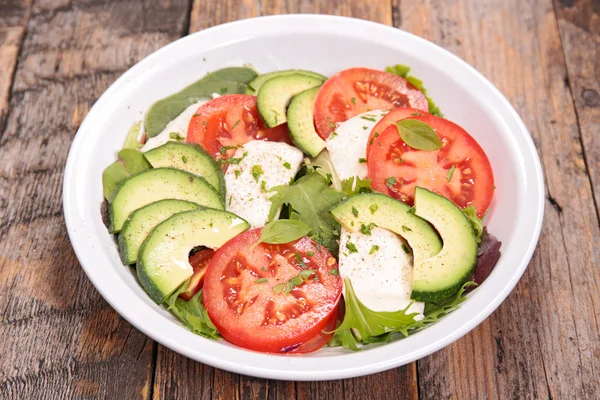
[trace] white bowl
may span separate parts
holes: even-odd
[[[117,80],[98,100],[82,124],[72,144],[64,176],[64,212],[69,236],[77,256],[88,277],[110,305],[134,326],[161,344],[192,359],[226,370],[266,378],[294,380],[322,380],[348,378],[377,372],[406,364],[442,348],[469,332],[493,312],[511,291],[527,267],[539,237],[543,217],[544,195],[541,165],[532,140],[520,117],[503,95],[483,76],[462,60],[438,46],[403,31],[367,21],[331,16],[287,15],[243,20],[215,27],[183,38],[161,49],[138,63]],[[427,329],[404,339],[354,352],[340,348],[326,348],[311,354],[299,356],[270,355],[245,350],[222,341],[212,341],[191,333],[164,309],[154,304],[141,288],[132,269],[121,264],[115,242],[103,224],[100,215],[102,192],[101,175],[104,168],[113,162],[130,126],[141,118],[153,102],[175,92],[209,72],[227,66],[238,66],[249,62],[262,72],[284,69],[307,69],[328,75],[350,67],[361,66],[381,69],[399,63],[411,66],[413,74],[423,80],[430,94],[448,118],[464,127],[481,145],[488,155],[494,170],[497,189],[487,219],[489,230],[503,242],[501,259],[488,280],[470,295],[461,308]]]

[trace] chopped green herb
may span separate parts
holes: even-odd
[[[288,162],[284,162],[283,164],[284,168],[288,169],[289,171],[291,168],[291,164]]]
[[[329,127],[333,129],[337,126],[332,122],[329,122]]]
[[[274,293],[279,293],[283,291],[284,291],[286,285],[284,284],[277,284],[279,285],[275,285],[272,289]]]
[[[379,137],[380,134],[377,132],[375,132],[374,135],[375,138]]]
[[[376,122],[376,119],[372,117],[362,116],[359,118],[373,122]]]
[[[359,158],[358,161],[359,163],[363,164],[367,162],[367,159],[365,158]]]
[[[299,286],[303,284],[309,278],[316,273],[316,270],[307,270],[302,271],[297,275],[292,278],[285,283],[279,284],[273,287],[273,292],[277,293],[284,292],[285,294],[289,294],[295,286]],[[317,278],[315,275],[315,280]]]
[[[267,272],[268,272],[268,269],[265,267],[261,267],[261,270]]]
[[[228,89],[229,88],[224,87],[220,89],[220,94],[224,94],[227,93]]]
[[[448,171],[447,176],[447,180],[449,183],[453,175],[455,169],[455,165],[452,165],[450,169]]]
[[[368,126],[363,126],[362,128],[363,130],[367,130],[368,128]]]
[[[193,117],[197,117],[202,115],[201,114],[193,114]],[[205,120],[204,122],[206,122]]]
[[[402,246],[403,251],[408,254],[412,253],[411,252],[407,245],[403,243]]]
[[[265,192],[267,191],[266,186],[266,181],[262,180],[264,181],[261,181],[261,191]]]
[[[376,204],[372,204],[369,208],[371,212],[371,214],[374,214],[378,209],[378,205]]]
[[[339,276],[339,270],[335,268],[333,268],[329,271],[329,275],[338,276]]]
[[[373,227],[377,227],[378,226],[374,223],[371,223],[367,225],[363,224],[361,224],[361,228],[360,229],[363,234],[371,236],[371,231]]]
[[[261,166],[259,165],[254,165],[252,168],[251,173],[257,183],[259,179],[259,178],[264,172]]]
[[[396,183],[396,178],[394,177],[388,177],[386,180],[386,186],[390,188],[392,188]]]
[[[230,206],[232,202],[232,197],[234,196],[230,195],[229,198],[228,206],[229,205]]]
[[[375,138],[371,138],[369,142],[370,147],[372,144],[373,146],[374,139]]]
[[[330,137],[334,137],[338,135],[337,132],[335,132],[335,131],[331,133]]]
[[[187,157],[184,155],[183,157],[182,155],[182,159],[181,157],[183,163],[187,163],[188,161]]]
[[[315,253],[312,251],[310,251],[306,253],[308,254],[306,255],[310,256],[314,256]]]
[[[203,61],[206,61],[206,59],[207,58],[203,57]]]
[[[300,265],[302,269],[306,269],[307,267],[307,266],[303,260],[303,259],[300,253],[299,252],[295,252],[295,256],[296,262]]]
[[[236,179],[241,175],[241,171],[239,170],[235,170],[234,173]]]
[[[402,225],[402,227],[401,227],[403,232],[411,232],[412,230],[412,229],[404,225]]]
[[[356,103],[356,98],[354,97],[351,98],[351,103],[354,104]]]
[[[207,126],[207,121],[205,121],[207,120],[203,121],[203,126]]]
[[[358,251],[356,247],[353,243],[349,242],[346,244],[346,248],[349,250],[350,254],[355,253],[359,252]]]
[[[260,278],[256,280],[255,283],[260,284],[267,283],[268,281],[268,279],[266,278]]]
[[[311,275],[315,274],[315,270],[304,270],[299,273],[299,277],[300,277],[303,279],[307,279],[312,276]]]
[[[415,215],[413,214],[415,214],[415,210],[414,206],[412,207],[408,210],[407,209],[407,213]]]
[[[351,210],[353,215],[356,217],[358,217],[358,210],[353,206]]]
[[[170,138],[177,141],[181,141],[183,139],[179,134],[178,132],[170,132],[169,135]]]
[[[377,245],[373,245],[370,250],[369,253],[369,255],[372,255],[373,254],[381,248]]]
[[[234,124],[231,129],[233,130],[234,129],[239,125],[240,121],[239,118]]]

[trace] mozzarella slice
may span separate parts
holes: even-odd
[[[180,140],[184,140],[187,136],[188,127],[191,119],[201,105],[207,102],[207,100],[202,100],[188,107],[173,120],[169,122],[165,128],[157,135],[155,137],[149,138],[140,151],[145,152],[158,147],[170,141],[176,140],[177,139],[171,136],[177,136],[181,138]]]
[[[267,221],[271,205],[269,198],[273,193],[266,192],[274,186],[289,184],[298,171],[303,160],[303,154],[300,150],[285,143],[262,141],[255,140],[247,143],[235,151],[234,158],[241,158],[240,164],[230,164],[225,174],[227,194],[226,199],[226,209],[247,220],[252,227],[263,227]]]
[[[388,111],[376,110],[355,116],[337,125],[335,130],[326,141],[326,146],[340,180],[344,180],[356,176],[362,179],[366,178],[367,174],[366,154],[367,142],[373,128],[383,117]]]
[[[339,272],[342,277],[350,279],[356,295],[365,306],[374,311],[395,311],[406,308],[412,301],[412,304],[408,310],[409,313],[417,312],[422,315],[416,317],[417,320],[421,319],[424,308],[424,303],[411,300],[413,260],[412,254],[404,249],[409,249],[405,241],[397,235],[385,229],[373,227],[369,236],[358,231],[352,232],[344,228],[341,229],[339,264]],[[357,248],[355,252],[351,251],[353,245]]]

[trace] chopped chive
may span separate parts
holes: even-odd
[[[335,128],[336,126],[333,122],[329,122],[329,127],[331,128]]]
[[[306,255],[310,256],[314,256],[315,253],[312,251],[310,251],[306,253],[308,254]]]
[[[255,283],[260,284],[267,283],[268,281],[268,279],[266,278],[260,278],[256,280]]]
[[[295,252],[295,258],[297,262],[301,267],[303,269],[307,269],[307,266],[303,260],[301,255],[299,252]]]
[[[351,210],[353,215],[356,217],[358,217],[358,210],[353,206]]]
[[[334,137],[338,135],[337,132],[335,132],[335,131],[331,133],[330,137]]]
[[[234,129],[239,125],[240,121],[239,118],[234,124],[231,129],[233,130]]]
[[[453,175],[455,169],[455,165],[452,165],[450,169],[448,171],[447,176],[447,180],[449,183]]]
[[[355,253],[359,252],[358,251],[356,247],[353,243],[348,242],[346,245],[346,248],[349,250],[350,254]]]
[[[305,271],[301,271],[298,276],[302,278],[303,279],[307,279],[311,277],[315,272],[315,270],[303,270]]]
[[[288,169],[289,171],[291,168],[291,164],[288,162],[284,162],[283,164],[284,168]]]
[[[236,180],[241,174],[241,171],[240,170],[235,170],[234,172]]]
[[[371,117],[363,116],[362,116],[359,118],[373,122],[376,122],[376,119]]]
[[[274,293],[279,293],[285,290],[285,285],[283,284],[277,284],[279,285],[275,285],[272,289]]]
[[[188,161],[187,157],[186,156],[182,156],[182,161],[183,163],[187,163]]]
[[[404,225],[402,225],[402,231],[405,232],[411,232],[412,230],[412,229]]]
[[[265,192],[267,191],[266,186],[266,181],[262,180],[264,181],[261,181],[261,191]]]
[[[378,205],[376,204],[372,204],[369,208],[371,212],[371,214],[374,214],[378,209]]]
[[[408,254],[412,253],[411,252],[410,249],[406,246],[407,245],[403,243],[402,246],[403,251]]]
[[[365,158],[359,158],[358,161],[359,163],[363,164],[367,162],[367,159]]]
[[[373,227],[377,227],[378,226],[374,223],[371,223],[367,225],[363,224],[361,224],[361,228],[360,229],[363,234],[367,235],[371,235],[371,231]]]
[[[386,186],[390,188],[392,188],[396,183],[396,178],[394,177],[388,177],[386,180]]]
[[[267,272],[268,272],[268,269],[265,267],[261,267],[261,270]]]
[[[262,175],[264,172],[261,166],[259,165],[254,165],[252,168],[252,175],[254,178],[257,183],[261,174]]]
[[[351,103],[354,104],[356,103],[356,98],[354,97],[351,98]]]
[[[367,130],[369,128],[367,126],[363,126],[362,128],[363,130]]]
[[[339,276],[339,270],[335,268],[333,268],[329,271],[329,275],[338,276]]]
[[[369,253],[369,255],[372,255],[373,254],[381,248],[377,245],[373,245],[370,250]]]

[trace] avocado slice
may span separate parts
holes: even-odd
[[[413,214],[411,207],[402,202],[379,193],[366,193],[353,196],[333,207],[330,212],[335,219],[348,230],[355,232],[363,225],[367,226],[373,223],[378,227],[392,231],[407,240],[413,251],[415,265],[420,260],[429,258],[440,252],[442,248],[442,243],[435,231],[425,220]]]
[[[118,241],[121,259],[125,265],[133,264],[137,262],[138,252],[143,242],[151,231],[161,222],[177,213],[200,208],[198,204],[182,200],[168,199],[164,199],[147,205],[133,212],[126,221],[121,231],[118,236]]]
[[[218,209],[224,209],[220,196],[210,184],[203,178],[185,171],[169,168],[160,168],[149,170],[125,180],[117,189],[109,202],[108,215],[110,233],[119,233],[126,220],[133,211],[156,201],[170,198],[190,201],[205,206]]]
[[[169,167],[186,171],[202,177],[218,191],[224,201],[226,192],[224,175],[222,170],[215,160],[199,145],[171,141],[161,146],[144,153],[145,157],[152,167],[156,168]]]
[[[431,223],[442,237],[443,247],[440,252],[428,258],[416,260],[413,275],[413,291],[410,298],[421,301],[435,301],[455,294],[467,280],[472,273],[477,261],[477,244],[472,226],[459,207],[446,198],[421,187],[417,187],[415,191],[415,214]]]
[[[259,112],[266,126],[270,128],[277,126],[286,122],[286,109],[293,96],[313,87],[321,86],[324,81],[323,79],[300,74],[292,74],[272,78],[264,83],[258,92],[257,99],[257,104]]]
[[[295,74],[299,74],[320,79],[324,82],[327,78],[327,77],[317,73],[311,71],[305,70],[283,70],[279,71],[275,71],[259,75],[246,86],[248,86],[245,92],[247,94],[256,95],[264,83],[272,78],[277,77]]]
[[[315,87],[302,92],[293,97],[287,110],[287,118],[290,135],[296,146],[311,157],[315,157],[326,147],[326,143],[317,133],[314,126],[314,107],[316,98],[319,91],[320,87]]]
[[[172,95],[155,102],[148,111],[145,117],[145,125],[146,133],[149,137],[153,137],[157,135],[165,128],[168,123],[174,119],[188,107],[202,99],[210,99],[213,93],[224,94],[244,93],[247,87],[247,84],[257,77],[257,73],[253,69],[244,67],[230,67],[218,70],[208,74],[201,79],[191,84],[180,91]]]
[[[208,209],[200,209],[175,214],[159,224],[153,229],[144,242],[140,250],[137,265],[137,275],[144,289],[153,301],[160,304],[188,279],[193,275],[193,269],[188,260],[190,251],[195,247],[202,246],[214,249],[218,248],[237,235],[248,229],[250,225],[235,214],[220,210]]]

